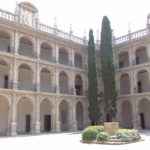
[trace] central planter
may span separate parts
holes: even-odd
[[[119,128],[119,122],[104,122],[104,131],[110,134],[111,135],[115,134],[118,130]]]

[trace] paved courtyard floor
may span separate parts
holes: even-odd
[[[36,150],[149,150],[150,148],[150,131],[145,131],[141,132],[142,137],[144,140],[137,143],[122,145],[107,145],[87,144],[82,144],[80,141],[81,134],[79,133],[63,133],[59,134],[53,133],[55,134],[49,134],[34,136],[28,136],[0,138],[0,149],[9,150],[31,150],[29,149]]]

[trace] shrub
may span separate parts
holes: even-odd
[[[87,128],[83,131],[82,136],[82,140],[85,141],[92,141],[96,140],[96,137],[99,132],[97,132],[99,131],[93,128]]]
[[[140,139],[140,136],[137,130],[122,129],[118,130],[120,131],[117,131],[116,135],[117,139],[119,139],[124,142],[126,142],[138,140]]]
[[[100,126],[96,125],[94,126],[90,126],[85,129],[94,129],[98,131],[99,132],[104,132],[104,126]]]
[[[97,135],[96,140],[99,141],[108,141],[109,137],[110,137],[108,133],[104,132],[99,132]]]

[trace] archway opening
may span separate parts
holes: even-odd
[[[41,59],[47,61],[52,61],[52,48],[49,44],[45,43],[42,43],[41,45],[40,58]]]
[[[146,99],[144,99],[139,102],[139,106],[138,107],[139,111],[140,125],[142,129],[150,129],[150,116],[149,118],[150,114],[150,102]]]
[[[34,90],[33,79],[33,72],[30,67],[26,64],[23,64],[19,66],[18,73],[18,89],[21,90]]]
[[[149,91],[149,75],[147,71],[145,70],[141,70],[143,71],[139,71],[137,75],[137,91],[138,93],[147,92]]]
[[[52,88],[51,83],[52,82],[51,79],[51,75],[50,71],[45,68],[44,67],[41,71],[40,76],[40,90],[44,92],[52,92]]]
[[[130,82],[129,75],[127,74],[123,74],[122,76],[121,74],[120,83],[120,91],[121,95],[128,94],[130,93]]]
[[[0,51],[7,52],[11,52],[11,39],[10,34],[9,34],[4,31],[0,31]]]
[[[5,97],[1,96],[0,97],[0,135],[3,136],[7,135],[8,131],[8,123],[9,109],[9,105],[8,101]]]
[[[130,66],[129,65],[129,57],[128,52],[123,52],[119,54],[119,68],[122,68]]]
[[[22,37],[20,40],[19,45],[19,54],[24,56],[33,57],[34,57],[34,46],[31,40],[26,37]]]
[[[69,107],[67,102],[63,100],[59,105],[59,115],[60,119],[59,117],[60,121],[61,125],[60,124],[61,130],[62,131],[68,131],[69,129]]]
[[[84,128],[84,124],[83,119],[84,121],[83,117],[84,119],[83,114],[83,106],[81,102],[78,102],[76,106],[76,116],[77,124],[77,128],[78,130],[82,130]]]
[[[121,126],[124,128],[133,128],[132,119],[132,104],[128,101],[124,101],[121,106]]]
[[[83,95],[83,84],[82,79],[80,75],[76,75],[75,80],[75,85],[76,95]]]
[[[81,55],[76,53],[74,57],[75,65],[75,67],[82,68],[82,56]]]
[[[140,64],[144,63],[148,61],[147,51],[146,47],[143,46],[139,47],[136,51],[136,55],[135,53],[136,57],[136,63],[137,65]]]
[[[68,77],[66,73],[65,72],[61,72],[59,75],[59,85],[60,93],[67,94],[69,93],[69,86],[68,83],[69,85],[68,81]]]
[[[40,116],[41,128],[41,132],[50,132],[52,128],[52,115],[50,114],[52,114],[51,110],[52,108],[51,104],[49,100],[46,99],[42,101],[40,105]]]
[[[59,62],[60,64],[69,65],[69,56],[67,50],[63,48],[60,48],[59,51]]]
[[[20,99],[17,105],[17,123],[18,121],[17,126],[17,132],[20,134],[24,134],[31,133],[32,127],[33,110],[33,105],[31,101],[27,98],[23,98],[21,99]]]

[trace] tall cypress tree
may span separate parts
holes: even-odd
[[[93,30],[90,30],[89,33],[88,50],[88,82],[89,80],[88,85],[88,94],[89,106],[88,111],[89,109],[89,117],[91,121],[91,124],[94,125],[98,124],[100,115],[100,113],[97,97],[97,79],[96,64],[95,47],[93,32]]]
[[[106,121],[112,121],[112,119],[115,119],[116,115],[116,110],[117,112],[116,105],[117,95],[116,91],[115,80],[115,73],[113,61],[113,57],[112,42],[112,32],[109,19],[108,20],[107,16],[104,16],[102,22],[101,39],[100,50],[101,68],[102,78],[104,86],[104,109]]]

